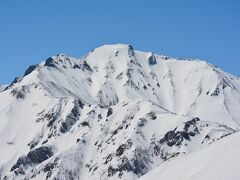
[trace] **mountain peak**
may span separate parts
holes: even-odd
[[[58,54],[54,56],[50,57],[45,60],[44,66],[54,67],[55,66],[60,64],[64,65],[76,63],[77,59],[70,56],[68,56],[64,54],[60,53],[62,54]]]
[[[122,44],[113,44],[109,45],[104,45],[96,48],[88,54],[93,54],[97,56],[99,56],[99,55],[103,57],[105,56],[105,57],[109,56],[107,57],[114,56],[118,56],[119,53],[122,53],[126,55],[130,53],[133,53],[134,51],[133,47],[132,45]]]
[[[129,47],[133,48],[133,46],[129,44],[107,44],[100,46],[94,49],[107,50],[111,50],[124,49],[128,49]]]
[[[133,45],[129,44],[118,43],[116,44],[104,44],[101,46],[99,46],[99,48],[102,47],[115,48],[117,48],[118,46],[118,48],[131,46]]]

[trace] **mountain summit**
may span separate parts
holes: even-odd
[[[105,45],[95,49],[80,59],[61,54],[49,58],[39,64],[30,66],[24,73],[23,77],[17,78],[8,86],[0,89],[0,180],[34,179],[65,180],[79,179],[84,180],[126,179],[133,180],[140,178],[145,180],[156,179],[160,173],[163,179],[171,179],[171,168],[175,171],[186,161],[186,166],[200,159],[204,165],[186,169],[184,174],[179,173],[178,180],[197,177],[197,173],[201,171],[201,177],[211,177],[219,180],[218,171],[222,178],[237,174],[240,179],[240,174],[232,173],[231,168],[236,165],[230,162],[224,170],[210,159],[206,159],[212,152],[218,152],[222,155],[219,160],[234,157],[238,161],[237,149],[229,148],[227,154],[221,153],[224,145],[235,143],[239,139],[240,115],[238,111],[240,103],[240,82],[239,78],[225,72],[214,66],[203,61],[173,58],[148,52],[137,51],[130,45]],[[211,171],[207,169],[207,160],[212,163]]]

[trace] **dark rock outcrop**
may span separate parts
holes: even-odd
[[[26,71],[25,70],[24,76],[27,76],[28,75],[36,69],[38,65],[31,65],[31,67],[30,65]]]
[[[36,149],[31,150],[27,155],[24,155],[19,158],[16,163],[12,166],[11,171],[13,171],[20,167],[24,167],[36,165],[41,163],[54,155],[53,150],[51,146],[43,146]]]

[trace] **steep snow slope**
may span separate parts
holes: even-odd
[[[15,79],[5,90],[0,93],[0,179],[137,179],[169,159],[174,158],[180,155],[194,152],[209,145],[222,138],[234,134],[239,130],[240,116],[238,109],[240,102],[240,82],[238,78],[223,71],[203,61],[175,59],[168,57],[134,50],[131,45],[106,45],[95,49],[81,59],[74,58],[61,54],[51,57],[37,65],[30,66],[25,72],[23,77]]]
[[[240,156],[238,155],[240,150],[240,133],[236,133],[224,139],[212,144],[205,148],[191,154],[181,156],[175,159],[167,161],[161,165],[144,176],[139,179],[142,180],[154,180],[158,179],[171,180],[201,180],[205,179],[216,180],[227,180],[225,179],[234,180],[238,180],[240,176],[239,167]]]

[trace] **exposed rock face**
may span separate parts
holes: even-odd
[[[137,51],[131,45],[106,45],[95,49],[81,59],[74,58],[61,54],[49,58],[40,64],[31,66],[25,71],[24,76],[14,80],[12,84],[0,91],[0,180],[43,179],[55,180],[76,179],[86,180],[101,179],[124,179],[135,180],[150,172],[151,170],[185,154],[189,155],[222,140],[226,136],[232,137],[239,130],[240,118],[238,110],[240,99],[240,83],[239,78],[226,73],[205,62],[190,60],[179,60],[156,54]]]
[[[22,171],[23,174],[23,168],[27,168],[28,166],[32,166],[37,165],[48,159],[53,156],[53,152],[51,147],[45,146],[43,146],[32,150],[26,155],[21,156],[13,166],[11,169],[11,171],[15,171],[16,174],[21,171]],[[18,171],[15,170],[18,169]]]
[[[32,66],[28,66],[30,67],[25,71],[24,76],[26,76],[32,72],[37,68],[37,65],[30,65]]]
[[[157,62],[155,56],[152,54],[148,59],[148,61],[149,65],[153,65],[157,64]]]

